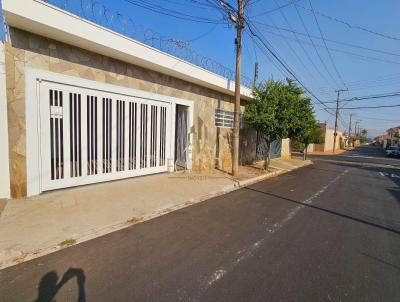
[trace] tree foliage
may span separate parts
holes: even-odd
[[[299,87],[294,81],[288,79],[285,81],[278,81],[270,80],[255,88],[253,93],[254,97],[254,101],[247,105],[244,115],[247,124],[262,134],[266,141],[267,148],[266,167],[268,166],[270,145],[273,141],[278,139],[289,138],[303,141],[309,138],[309,136],[316,124],[311,99],[304,94],[304,90]]]

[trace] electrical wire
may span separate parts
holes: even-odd
[[[339,44],[342,45],[354,48],[365,50],[382,54],[400,57],[400,53],[396,53],[378,49],[376,49],[355,44],[336,40],[332,39],[329,39],[325,37],[325,40],[331,43]],[[295,33],[302,36],[307,36],[306,34],[298,31],[293,30],[293,28],[286,28],[273,25],[258,21],[252,21],[254,22],[261,25],[283,31],[289,31],[287,32]],[[312,38],[322,40],[322,38],[314,35],[310,35]]]
[[[400,41],[400,38],[381,33],[378,32],[358,25],[354,25],[348,22],[332,16],[330,16],[321,12],[317,11],[314,12],[319,15],[332,21],[334,21],[342,24],[347,26],[348,27],[353,29],[357,29],[374,35],[393,40]],[[299,7],[305,10],[310,11],[310,9],[308,8],[298,4],[299,3],[294,3],[294,7]]]
[[[327,45],[323,32],[316,16],[311,0],[309,0],[309,4],[314,17],[316,23],[322,39],[326,50],[328,54],[329,60],[330,58],[331,63],[334,68],[336,74],[344,86],[346,88],[347,88],[346,84],[343,79],[337,68],[337,67],[332,57],[331,53],[328,48]]]
[[[373,106],[369,106],[351,107],[343,107],[340,109],[345,110],[350,110],[367,109],[374,109],[387,108],[400,107],[400,104],[397,104],[393,105],[387,105]],[[326,108],[329,109],[335,109],[333,108]]]
[[[388,93],[382,94],[372,95],[357,97],[346,99],[341,100],[340,102],[349,102],[362,100],[366,100],[384,98],[398,96],[400,96],[400,92],[391,92],[393,93]],[[332,100],[333,101],[327,101],[323,103],[336,103],[336,101]]]
[[[225,24],[223,23],[226,23],[220,20],[214,20],[209,18],[201,17],[189,14],[179,11],[173,10],[160,6],[154,5],[150,3],[144,1],[140,1],[139,3],[133,0],[124,0],[124,1],[136,6],[149,10],[156,13],[172,17],[178,19],[194,22],[199,23]]]
[[[273,9],[263,12],[253,16],[251,16],[252,18],[257,17],[263,16],[271,13],[282,9],[283,8],[287,7],[294,4],[301,0],[290,0],[289,2],[283,5],[281,5],[279,6],[276,2],[277,7]]]
[[[400,63],[400,62],[396,61],[388,60],[375,57],[367,56],[339,49],[333,48],[329,48],[330,51],[338,52],[357,57],[365,61],[377,61],[386,63],[399,65]],[[262,30],[265,32],[274,35],[283,37],[289,40],[295,40],[293,38],[273,32],[266,30]],[[324,48],[324,46],[318,44],[312,43],[302,40],[300,40],[302,43],[310,45],[315,45],[315,46],[320,48]],[[260,22],[256,22],[254,23],[258,23]]]
[[[315,63],[312,59],[309,54],[306,50],[303,45],[298,38],[296,34],[296,33],[293,32],[294,37],[302,50],[305,54],[308,60],[319,75],[328,85],[332,85],[331,84],[318,68]],[[292,27],[288,19],[282,10],[279,10],[280,14],[289,28],[293,28]],[[274,1],[277,6],[278,4],[276,0],[275,0]],[[334,91],[334,87],[332,87],[333,89]]]
[[[326,106],[311,90],[306,87],[294,73],[286,64],[271,48],[265,40],[266,39],[262,39],[258,33],[256,28],[252,28],[252,23],[245,19],[245,23],[248,24],[248,27],[252,35],[256,37],[277,62],[291,75],[305,90],[311,96],[316,100],[323,106],[326,107]],[[332,115],[334,114],[327,109],[329,108],[324,108],[325,111],[330,114]]]
[[[330,72],[322,58],[315,45],[314,42],[311,37],[307,27],[302,16],[299,11],[296,5],[295,4],[295,9],[305,31],[315,51],[319,59],[325,70],[331,79],[332,79],[336,86],[339,86],[336,81],[335,79]]]

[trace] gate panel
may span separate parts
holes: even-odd
[[[262,134],[258,133],[257,134],[256,160],[264,160],[267,150],[267,145],[265,140]],[[281,155],[282,140],[276,140],[271,143],[269,153],[271,159],[274,158],[279,158]]]
[[[40,85],[40,142],[41,164],[41,190],[48,190],[142,175],[167,171],[167,157],[170,153],[170,123],[171,105],[165,102],[150,100],[114,93],[42,81]]]

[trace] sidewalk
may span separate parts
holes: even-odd
[[[292,160],[271,160],[272,172],[266,173],[256,167],[240,167],[240,176],[234,180],[230,175],[216,170],[209,173],[199,174],[187,172],[180,172],[169,174],[160,174],[73,188],[49,192],[33,198],[8,200],[0,216],[0,269],[47,254],[74,244],[88,240],[167,213],[216,196],[227,193],[236,189],[311,163],[296,159]]]

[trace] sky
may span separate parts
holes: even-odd
[[[335,108],[336,89],[348,89],[340,94],[341,99],[388,93],[400,92],[400,1],[396,0],[247,0],[245,8],[246,18],[256,30],[258,34],[304,86],[323,102],[327,102],[324,107]],[[178,41],[182,41],[186,47],[200,55],[208,57],[233,70],[235,66],[235,47],[234,42],[236,30],[223,11],[217,8],[217,0],[98,0],[67,0],[69,9],[76,9],[82,1],[86,10],[90,10],[95,17],[106,26],[119,30],[117,23],[127,32],[148,37],[160,35]],[[373,137],[385,132],[388,128],[400,125],[400,107],[351,110],[340,109],[339,130],[348,130],[351,112],[353,124],[358,121],[361,128],[368,130],[369,136]],[[255,61],[259,64],[259,82],[271,79],[285,79],[288,75],[270,55],[266,56],[264,48],[254,42],[255,38],[246,26],[243,38],[243,74],[253,79]],[[400,96],[386,98],[341,102],[339,107],[387,106],[400,104]],[[315,104],[316,118],[333,128],[335,119],[333,109],[324,110],[322,105]],[[65,0],[48,0],[48,2],[64,5]],[[226,0],[232,7],[238,7],[235,0]]]

